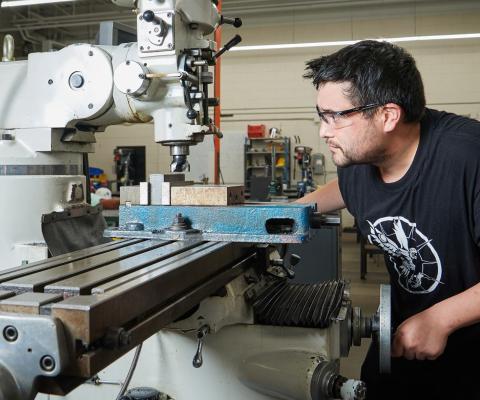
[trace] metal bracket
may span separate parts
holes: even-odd
[[[38,377],[54,377],[60,374],[67,364],[67,355],[65,338],[63,328],[59,320],[50,317],[34,315],[22,315],[2,313],[0,317],[0,400],[33,400],[37,393],[36,382]]]

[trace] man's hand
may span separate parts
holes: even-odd
[[[398,328],[394,336],[392,352],[392,357],[404,357],[409,360],[417,359],[420,360],[433,360],[440,356],[443,352],[447,343],[447,339],[451,332],[444,322],[443,313],[434,306],[426,310],[411,317],[403,322]]]

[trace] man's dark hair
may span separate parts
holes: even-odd
[[[355,107],[376,103],[382,104],[394,103],[402,107],[404,111],[404,122],[418,122],[422,117],[425,107],[425,98],[422,80],[414,59],[407,51],[402,48],[387,42],[371,40],[366,40],[346,47],[330,55],[321,57],[307,62],[307,72],[303,77],[313,79],[313,84],[317,89],[322,85],[328,82],[349,82],[351,86],[347,94]],[[366,111],[366,115],[372,115],[376,110]]]

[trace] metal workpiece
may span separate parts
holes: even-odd
[[[182,240],[193,239],[215,241],[265,243],[302,243],[310,238],[310,219],[312,212],[312,206],[301,204],[262,204],[254,205],[246,204],[234,206],[126,206],[120,206],[119,228],[112,228],[105,231],[104,236],[111,237],[160,239],[167,240],[171,239]],[[172,234],[168,229],[177,214],[181,214],[190,227],[198,232]],[[126,225],[132,222],[143,223],[144,231],[129,231]]]
[[[2,355],[0,365],[0,400],[32,400],[36,396],[38,389],[36,385],[39,377],[56,377],[65,369],[69,362],[64,331],[61,324],[58,320],[43,316],[25,315],[2,313],[0,317],[0,354]]]
[[[225,185],[219,185],[199,184],[197,185],[191,185],[175,186],[171,187],[171,200],[170,205],[175,206],[227,206],[243,204],[245,202],[244,193],[245,189],[243,185],[235,185],[231,184]]]

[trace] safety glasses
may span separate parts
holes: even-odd
[[[351,125],[351,121],[347,118],[354,113],[364,111],[382,106],[383,104],[375,103],[340,111],[321,111],[317,105],[316,108],[317,112],[321,120],[331,126],[338,129]]]

